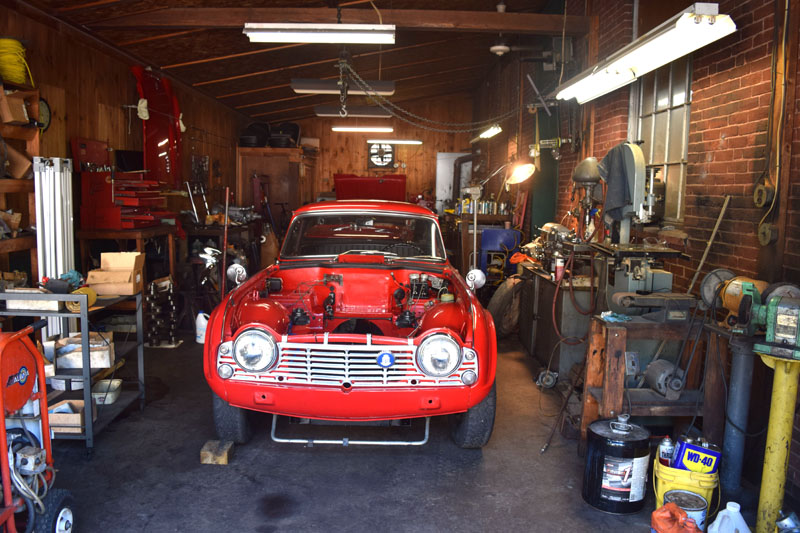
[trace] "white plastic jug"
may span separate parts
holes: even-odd
[[[735,502],[728,502],[725,510],[719,512],[715,521],[707,529],[708,533],[750,533],[750,530],[740,512],[740,505]]]
[[[206,333],[207,324],[210,316],[202,311],[200,311],[196,318],[196,342],[200,344],[204,344],[205,337]]]

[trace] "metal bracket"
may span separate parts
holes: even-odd
[[[354,440],[347,437],[340,439],[316,439],[290,438],[278,437],[276,433],[278,415],[273,414],[272,425],[270,436],[273,441],[280,443],[303,444],[308,446],[312,446],[316,444],[329,444],[346,446],[353,445],[401,446],[420,446],[425,444],[429,441],[430,427],[430,417],[425,417],[425,428],[423,440],[410,441],[368,440]]]

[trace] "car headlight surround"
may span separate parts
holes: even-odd
[[[237,336],[233,343],[233,357],[238,366],[248,372],[257,373],[263,372],[270,368],[277,359],[278,348],[272,336],[267,332],[263,330],[254,328],[245,330]]]
[[[460,366],[462,354],[461,346],[451,336],[444,334],[433,334],[424,339],[418,346],[416,358],[417,364],[422,372],[429,376],[440,378],[451,375]]]

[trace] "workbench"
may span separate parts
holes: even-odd
[[[169,271],[172,279],[176,281],[175,262],[175,244],[176,226],[163,224],[157,226],[135,229],[120,230],[106,229],[97,229],[79,230],[76,235],[79,241],[81,265],[84,273],[88,273],[90,252],[89,247],[90,241],[103,240],[112,240],[117,242],[121,251],[126,251],[126,242],[132,240],[136,241],[136,251],[144,253],[147,240],[161,237],[165,237],[167,242],[169,261]],[[146,284],[146,268],[145,270],[145,286]]]
[[[628,340],[636,339],[679,341],[689,338],[680,359],[684,365],[698,331],[703,328],[702,323],[696,323],[689,332],[689,323],[671,324],[656,323],[637,317],[628,322],[607,323],[595,315],[591,321],[586,354],[586,363],[582,404],[580,452],[585,449],[587,429],[592,422],[600,418],[611,418],[624,413],[640,416],[703,417],[703,435],[711,442],[721,445],[724,426],[724,391],[721,372],[717,363],[710,357],[704,369],[704,386],[699,388],[698,378],[699,370],[706,351],[699,344],[691,367],[687,371],[687,385],[677,400],[670,400],[648,388],[625,388],[626,372],[625,354]],[[702,332],[699,342],[704,344]]]

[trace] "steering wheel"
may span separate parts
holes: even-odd
[[[393,250],[396,247],[402,246],[411,248],[412,249],[418,251],[418,255],[425,255],[424,249],[420,246],[412,242],[395,242],[385,247],[384,251],[388,252]]]

